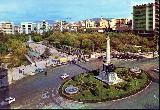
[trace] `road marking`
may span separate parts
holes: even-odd
[[[158,100],[159,100],[158,96],[157,98],[155,94],[154,97],[154,98]]]

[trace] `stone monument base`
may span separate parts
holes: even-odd
[[[123,80],[119,78],[118,79],[117,73],[113,72],[110,72],[106,74],[106,72],[105,71],[101,71],[98,77],[97,75],[96,78],[104,82],[105,83],[110,84],[108,85],[113,85],[118,83],[123,82]]]

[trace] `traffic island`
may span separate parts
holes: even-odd
[[[119,77],[125,81],[112,85],[110,85],[96,78],[95,76],[98,76],[99,72],[97,71],[96,70],[85,73],[80,74],[69,79],[65,82],[59,87],[59,91],[60,95],[69,100],[71,100],[86,103],[95,103],[109,101],[121,99],[123,99],[130,96],[135,94],[141,91],[147,87],[150,83],[151,82],[150,77],[145,71],[141,70],[141,73],[134,73],[133,71],[129,71],[133,69],[121,67],[117,67],[116,70],[115,70],[118,76]],[[72,93],[74,94],[69,94],[66,92],[66,88],[70,87],[71,86],[75,87],[77,92]]]

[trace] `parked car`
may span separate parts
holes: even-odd
[[[58,62],[57,66],[61,66],[63,64],[59,63]]]
[[[89,62],[89,59],[85,59],[86,62]]]
[[[11,97],[6,98],[4,101],[3,101],[0,103],[2,106],[10,104],[14,102],[15,100],[15,98]]]
[[[67,62],[62,62],[62,65],[67,65]]]
[[[155,68],[155,69],[152,70],[159,73],[159,68]]]
[[[61,78],[64,79],[68,78],[69,76],[69,74],[65,73],[62,75],[61,74]]]
[[[44,69],[42,68],[38,68],[34,71],[37,73],[41,73],[44,72]]]

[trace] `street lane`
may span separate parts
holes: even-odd
[[[46,77],[44,74],[40,74],[26,78],[16,82],[16,84],[10,86],[9,89],[9,95],[16,98],[16,102],[12,104],[12,108],[19,108],[17,107],[24,108],[36,108],[37,104],[41,103],[42,106],[40,107],[41,109],[44,105],[48,105],[49,103],[53,103],[57,106],[61,108],[63,108],[66,106],[62,106],[58,101],[57,103],[56,98],[59,97],[59,94],[57,94],[57,90],[60,84],[62,84],[65,80],[60,79],[60,77],[63,73],[67,73],[70,74],[70,77],[84,72],[88,70],[95,69],[102,67],[102,61],[96,60],[88,62],[75,64],[70,64],[61,66],[48,71],[48,75]],[[117,66],[125,66],[129,67],[138,66],[143,69],[146,69],[146,65],[148,66],[147,69],[156,67],[158,64],[158,59],[151,59],[153,60],[134,61],[119,61],[121,62],[113,61]],[[103,108],[107,107],[111,108],[114,107],[110,105],[114,105],[116,107],[120,106],[118,107],[124,108],[125,104],[124,102],[128,103],[128,99],[125,100],[120,102],[110,104],[109,103],[102,105],[104,104],[92,104],[94,105],[87,104],[88,108]],[[158,95],[157,90],[159,93],[159,87],[158,90],[154,87],[157,87],[157,82],[155,85],[154,82],[151,86],[151,89],[147,89],[146,93],[144,90],[143,94],[145,94],[144,99],[151,93],[153,93],[152,90],[154,90],[157,97],[159,94]],[[48,94],[49,98],[43,99],[41,97],[42,94],[47,91],[51,91]],[[132,102],[134,105],[138,103],[134,101],[132,101],[132,97],[129,102]],[[50,97],[53,96],[50,94],[52,90],[53,89],[55,90],[51,93],[57,97]],[[137,96],[135,96],[135,99],[139,101],[143,100],[142,99],[142,98],[138,100]],[[149,91],[149,94],[147,94],[147,91]],[[64,102],[65,102],[64,98],[63,101]],[[132,104],[128,104],[128,105],[132,105]]]
[[[100,64],[98,64],[103,62],[97,60],[93,61],[83,63],[73,64],[63,65],[55,68],[51,71],[50,69],[46,77],[43,73],[38,74],[34,76],[29,77],[18,81],[14,84],[9,87],[9,96],[15,97],[16,99],[16,103],[15,101],[14,105],[18,105],[19,104],[23,105],[23,99],[26,103],[26,101],[24,100],[32,98],[37,95],[42,93],[42,91],[48,88],[59,88],[57,87],[65,81],[65,80],[60,79],[60,76],[64,73],[68,73],[70,76],[71,77],[84,72],[87,71],[84,68],[94,69],[99,67]],[[80,65],[82,66],[77,66]]]

